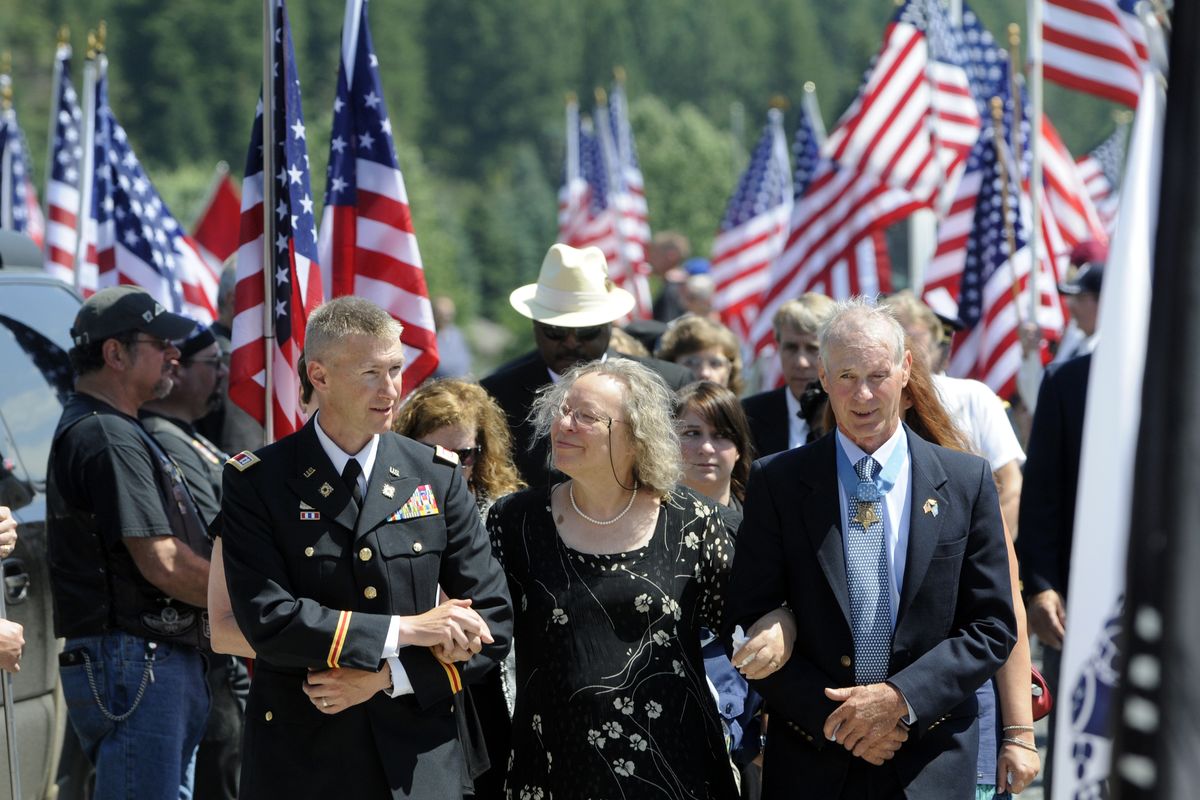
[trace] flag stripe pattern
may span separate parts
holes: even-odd
[[[615,213],[611,203],[609,175],[600,139],[588,120],[580,118],[577,104],[573,100],[567,106],[567,156],[564,171],[564,182],[559,194],[559,242],[578,248],[596,246],[602,250],[609,264],[610,276],[616,282],[614,273],[619,270],[619,243]]]
[[[742,338],[748,338],[761,304],[761,298],[767,284],[769,266],[782,250],[793,205],[792,179],[781,111],[772,108],[768,113],[768,122],[732,197],[729,201],[712,246],[711,273],[715,284],[714,307],[724,323]]]
[[[214,270],[220,272],[225,261],[237,252],[239,241],[241,209],[239,196],[226,168],[222,164],[222,172],[206,205],[194,225],[192,236],[201,254]]]
[[[144,171],[122,126],[118,123],[107,99],[107,57],[99,56],[95,94],[93,182],[84,223],[85,275],[97,274],[97,288],[128,284],[141,286],[159,301],[164,307],[208,325],[216,316],[217,276],[200,256],[195,246],[168,209]]]
[[[1043,35],[1044,78],[1071,88],[1102,97],[1136,109],[1142,73],[1149,68],[1149,54],[1144,26],[1134,12],[1135,0],[1046,0],[1044,6]]]
[[[771,318],[783,302],[821,285],[831,292],[878,292],[887,280],[884,264],[868,271],[862,267],[878,247],[862,245],[863,240],[922,207],[929,207],[951,175],[957,174],[977,136],[979,114],[972,96],[971,79],[962,63],[958,38],[939,0],[907,0],[889,26],[882,49],[867,74],[856,98],[824,145],[822,160],[810,185],[794,206],[786,247],[772,267],[763,307],[751,336],[759,353],[772,342]]]
[[[3,133],[0,142],[0,151],[9,171],[8,179],[10,195],[7,199],[11,216],[11,229],[32,239],[40,247],[44,244],[45,222],[33,183],[28,147],[14,108],[9,108],[3,113],[2,122]],[[9,76],[0,76],[4,80],[9,80]]]
[[[321,263],[329,278],[331,297],[352,294],[367,298],[389,311],[404,327],[402,338],[405,360],[403,384],[406,393],[434,373],[438,363],[436,334],[423,265],[413,226],[404,179],[396,157],[391,122],[384,102],[378,63],[369,28],[367,0],[348,0],[333,119],[331,147],[321,229]]]
[[[1111,236],[1115,228],[1119,199],[1118,189],[1122,166],[1124,161],[1128,125],[1119,125],[1111,135],[1091,152],[1077,160],[1080,178],[1096,210],[1106,233]]]
[[[1067,256],[1081,242],[1091,240],[1107,243],[1108,237],[1104,224],[1085,186],[1077,165],[1047,115],[1043,115],[1042,142],[1043,165],[1046,199],[1061,238],[1061,251],[1054,256]]]
[[[611,133],[611,189],[617,217],[617,231],[619,236],[621,273],[618,282],[633,293],[637,303],[637,315],[648,318],[652,312],[648,277],[650,269],[645,256],[651,237],[643,180],[629,117],[627,100],[623,84],[617,82],[608,98],[607,116]]]
[[[323,299],[300,89],[286,8],[281,0],[275,10],[273,109],[264,109],[261,98],[253,127],[242,189],[241,244],[238,251],[230,381],[230,398],[265,426],[267,401],[272,403],[270,435],[278,439],[300,428],[303,420],[299,406],[300,387],[296,363],[302,355],[307,318]],[[272,115],[274,175],[264,175],[263,146],[263,114]],[[271,214],[276,227],[270,262],[264,264],[264,214]],[[275,203],[270,209],[264,205],[264,180],[274,181]],[[267,358],[271,358],[271,398],[266,395]],[[264,337],[264,319],[269,317],[273,338]]]
[[[46,187],[47,209],[47,223],[45,247],[45,267],[48,272],[69,283],[73,284],[80,198],[80,166],[83,156],[83,148],[81,128],[83,117],[76,92],[71,81],[71,47],[65,44],[59,46],[56,52],[56,71],[58,82],[54,89],[54,133]],[[84,271],[78,285],[85,298],[96,291],[97,275]]]

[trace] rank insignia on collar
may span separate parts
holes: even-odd
[[[936,500],[931,497],[924,502],[923,510],[925,514],[930,514],[935,518],[938,516],[939,510],[938,504]]]
[[[400,471],[394,466],[389,466],[388,471],[389,475],[393,477],[400,478]]]
[[[255,454],[247,450],[243,451],[229,458],[225,464],[235,467],[239,472],[243,471],[261,461]]]
[[[393,485],[389,483],[385,483],[382,487],[381,492],[386,498],[390,499],[394,497],[395,493],[395,489]]]
[[[308,478],[315,474],[315,468],[309,467],[303,472],[303,477]]]
[[[334,491],[332,487],[327,481],[320,486],[319,490],[318,490],[322,497],[328,498]]]

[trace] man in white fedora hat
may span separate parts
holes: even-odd
[[[602,358],[629,357],[655,370],[673,391],[693,380],[690,371],[675,364],[654,359],[625,356],[608,349],[614,321],[630,313],[636,304],[633,295],[610,282],[605,254],[597,247],[578,249],[562,244],[552,245],[542,264],[537,282],[523,286],[510,293],[510,304],[522,315],[532,320],[536,349],[500,367],[480,382],[504,410],[514,437],[514,460],[524,479],[532,486],[546,485],[548,479],[546,442],[534,440],[534,428],[526,419],[536,391],[578,364]]]

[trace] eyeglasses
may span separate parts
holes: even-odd
[[[572,409],[565,403],[558,408],[560,418],[570,417],[575,427],[582,429],[591,429],[603,424],[610,430],[613,422],[624,422],[611,417],[595,415],[578,409]]]
[[[679,359],[677,363],[693,371],[705,368],[713,370],[725,370],[731,368],[731,361],[723,356],[715,356],[709,357],[697,355],[691,355]]]
[[[145,343],[152,345],[161,352],[176,348],[173,342],[155,337],[135,337],[131,340],[131,344]]]
[[[552,341],[561,342],[573,335],[577,341],[582,342],[592,341],[600,336],[610,327],[606,324],[598,326],[577,328],[552,326],[541,323],[536,323],[537,328],[543,336]]]
[[[483,449],[482,445],[478,444],[472,447],[460,449],[454,451],[458,458],[460,465],[464,467],[468,467],[473,465]]]

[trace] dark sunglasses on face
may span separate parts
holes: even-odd
[[[592,341],[602,335],[609,326],[605,325],[577,328],[552,326],[537,322],[538,329],[548,340],[559,342],[564,341],[573,334],[576,340],[580,342]]]
[[[472,466],[476,460],[477,456],[482,452],[482,445],[477,445],[472,447],[456,450],[454,451],[458,457],[460,465],[465,467]]]

